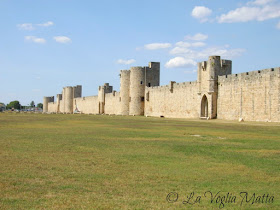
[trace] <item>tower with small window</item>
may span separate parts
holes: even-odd
[[[198,93],[200,106],[200,110],[199,117],[212,119],[217,117],[217,104],[218,82],[218,76],[226,75],[231,74],[232,70],[232,61],[228,60],[222,60],[221,61],[220,56],[209,56],[208,61],[205,61],[198,63],[198,80],[197,78],[198,86]]]
[[[126,102],[126,104],[128,100],[129,105],[128,107],[129,111],[129,115],[144,115],[145,92],[145,87],[159,86],[160,82],[160,63],[156,62],[150,62],[148,67],[131,67],[130,71],[129,88],[129,98]],[[125,84],[121,83],[121,95],[123,95],[122,91],[128,92],[122,87]],[[122,73],[121,71],[121,75],[122,77]]]

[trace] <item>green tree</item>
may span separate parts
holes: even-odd
[[[18,101],[14,101],[10,102],[9,104],[7,104],[6,108],[8,109],[12,109],[12,108],[16,109],[20,109],[20,102]]]
[[[39,108],[43,108],[43,104],[42,103],[38,103],[37,106]]]

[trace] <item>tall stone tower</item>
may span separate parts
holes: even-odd
[[[62,94],[57,94],[57,103],[56,112],[59,113],[60,111],[61,105],[60,105],[62,98]]]
[[[144,103],[145,87],[159,86],[160,70],[160,63],[156,62],[150,62],[148,67],[131,67],[130,72],[130,81],[129,92],[130,96],[129,101],[129,115],[144,115]]]
[[[74,88],[73,92],[74,96],[72,97],[77,98],[82,97],[82,86],[81,85],[78,85],[73,87]]]
[[[63,99],[64,107],[64,111],[63,112],[67,114],[72,114],[74,110],[74,98],[77,98],[82,96],[82,86],[80,85],[79,85],[72,87],[73,86],[68,86],[63,88],[62,99]]]
[[[232,62],[229,60],[222,60],[221,61],[220,56],[210,56],[208,60],[200,63],[198,63],[198,91],[200,106],[200,117],[203,118],[208,118],[212,119],[217,117],[217,99],[218,83],[217,85],[218,76],[226,75],[231,74],[232,70]]]
[[[131,67],[130,72],[130,95],[129,114],[132,115],[143,115],[144,113],[144,101],[145,81],[145,67]]]
[[[120,108],[120,114],[123,115],[129,115],[129,109],[130,91],[130,70],[121,70],[120,73]]]
[[[99,86],[98,94],[99,108],[99,114],[104,114],[105,112],[105,94],[108,93],[112,93],[113,89],[113,87],[108,84],[110,83],[106,83],[102,86]]]
[[[64,113],[68,114],[72,114],[73,112],[73,87],[69,86],[63,88],[63,93],[64,109]]]
[[[43,111],[44,113],[48,112],[48,103],[50,102],[54,102],[54,96],[50,97],[44,97],[43,100]]]

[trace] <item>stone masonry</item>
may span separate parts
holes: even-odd
[[[160,63],[156,62],[150,62],[148,67],[131,67],[130,70],[120,70],[120,92],[113,91],[113,87],[106,83],[99,87],[97,96],[82,97],[82,86],[68,87],[63,88],[62,94],[58,94],[56,102],[54,102],[54,97],[44,97],[43,112],[47,113],[65,113],[104,114],[127,115],[140,115],[160,117],[181,118],[221,119],[230,120],[265,121],[280,122],[280,68],[274,68],[249,72],[238,74],[232,74],[232,62],[229,60],[221,60],[219,56],[210,56],[208,60],[198,63],[197,81],[178,83],[171,81],[168,85],[160,86]]]

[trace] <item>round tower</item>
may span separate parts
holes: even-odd
[[[216,79],[216,78],[218,74],[221,70],[221,61],[220,56],[209,56],[207,64],[207,70],[209,73],[210,79]]]
[[[61,106],[62,94],[57,94],[57,105],[56,112],[59,113],[61,112]]]
[[[145,67],[131,67],[130,72],[130,100],[129,111],[129,115],[144,115],[144,103],[145,83]]]
[[[216,118],[217,116],[217,96],[218,86],[217,79],[218,81],[218,76],[221,72],[221,61],[220,56],[209,56],[207,63],[203,62],[201,66],[200,72],[199,76],[200,76],[200,107],[200,117],[206,117],[212,119]]]
[[[120,73],[120,104],[121,102],[120,110],[120,114],[123,115],[129,115],[129,98],[130,90],[129,92],[130,86],[130,70],[121,70]]]
[[[65,99],[64,100],[65,105],[64,110],[65,113],[69,113],[72,114],[73,112],[73,95],[74,97],[73,87],[69,86],[67,87],[65,87],[64,90]]]
[[[44,113],[48,112],[48,103],[50,102],[54,102],[54,97],[44,97],[43,100],[43,111]]]

